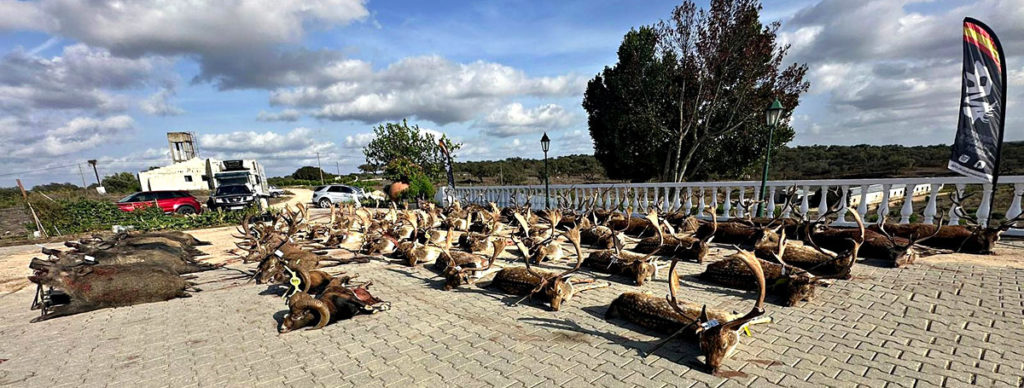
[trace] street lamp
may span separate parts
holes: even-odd
[[[541,140],[542,149],[544,153],[544,168],[545,190],[545,195],[546,209],[550,209],[549,190],[548,167],[547,158],[547,154],[549,150],[550,143],[550,139],[545,131]]]
[[[771,153],[771,148],[773,141],[774,133],[782,114],[783,108],[777,97],[765,111],[766,123],[770,129],[770,133],[766,149],[766,155],[764,161],[762,178],[760,188],[760,201],[758,206],[757,217],[764,217],[764,204],[766,201],[766,183],[770,161]]]

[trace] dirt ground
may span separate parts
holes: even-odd
[[[44,247],[60,249],[65,249],[62,242],[48,242],[50,243],[24,245],[5,247],[0,247],[0,294],[5,293],[15,292],[29,285],[27,278],[33,272],[27,267],[32,258],[41,256],[40,249]],[[201,240],[211,242],[210,246],[203,247],[203,251],[210,255],[200,258],[201,261],[212,263],[232,263],[238,261],[237,250],[233,244],[235,240],[231,235],[236,232],[234,226],[186,231]],[[308,203],[313,193],[307,189],[288,189],[295,194],[283,202],[273,206],[280,207],[287,205],[294,207],[300,203]]]

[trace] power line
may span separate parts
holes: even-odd
[[[72,164],[62,165],[43,168],[14,172],[4,173],[0,174],[0,176],[13,176],[22,174],[26,174],[35,172],[46,171],[64,168],[72,167],[81,164],[79,163]]]

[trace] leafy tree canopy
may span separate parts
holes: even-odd
[[[439,139],[429,132],[421,130],[418,125],[409,126],[405,119],[400,123],[385,123],[374,128],[375,137],[363,150],[367,164],[374,166],[387,166],[398,159],[405,159],[404,165],[417,165],[431,180],[439,181],[445,176],[445,158],[438,142],[444,142],[447,148],[453,155],[463,144],[453,142],[443,134]],[[393,180],[403,179],[402,171],[392,169],[390,173],[386,170],[384,175]]]
[[[141,186],[137,178],[134,174],[127,172],[122,172],[104,177],[101,182],[107,192],[112,193],[129,193],[139,191],[141,190]]]
[[[583,106],[586,111],[597,158],[613,178],[638,181],[655,180],[674,181],[715,178],[741,179],[752,176],[767,144],[768,130],[764,121],[764,109],[777,97],[787,109],[771,146],[776,149],[792,139],[793,131],[788,125],[790,113],[799,103],[799,95],[808,89],[809,84],[803,80],[807,70],[806,65],[798,64],[783,67],[783,60],[789,48],[777,42],[778,22],[764,25],[759,21],[761,6],[757,0],[712,0],[708,8],[698,10],[694,2],[688,0],[674,9],[670,18],[652,27],[641,27],[626,34],[618,52],[618,64],[605,69],[588,83]]]

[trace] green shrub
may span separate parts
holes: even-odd
[[[102,183],[107,192],[114,193],[120,193],[125,194],[140,191],[141,187],[139,182],[136,176],[127,172],[120,172],[103,178]]]
[[[419,174],[412,176],[409,180],[409,188],[401,194],[402,199],[409,200],[424,199],[429,200],[433,198],[435,194],[435,189],[429,178],[424,174]]]
[[[36,205],[40,219],[47,231],[51,233],[58,231],[63,234],[67,234],[109,230],[115,225],[133,226],[138,230],[176,230],[202,228],[237,224],[247,215],[253,215],[260,212],[254,208],[248,210],[228,212],[220,211],[207,211],[201,214],[190,215],[165,214],[157,207],[150,207],[129,212],[121,211],[116,204],[108,201],[85,199],[59,200],[55,202],[41,202]]]

